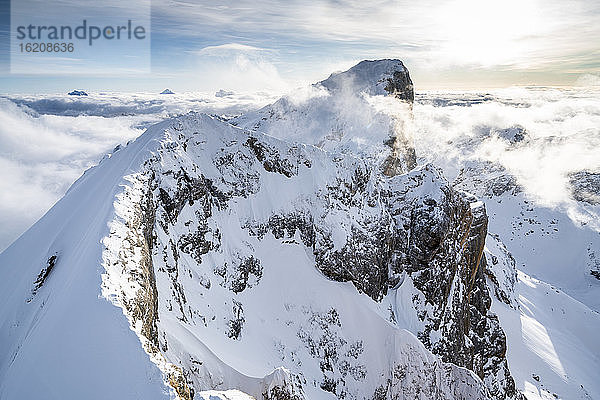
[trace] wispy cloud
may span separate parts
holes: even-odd
[[[600,159],[596,151],[600,144],[600,93],[597,88],[589,87],[569,90],[512,88],[495,91],[485,95],[473,93],[430,93],[414,106],[416,123],[418,127],[415,141],[421,161],[431,161],[443,167],[450,179],[454,179],[460,169],[472,167],[474,163],[493,163],[505,169],[507,174],[514,176],[530,199],[543,206],[560,208],[567,211],[572,218],[600,229],[597,208],[591,213],[585,204],[578,203],[574,200],[570,180],[572,174],[582,171],[600,173]],[[516,143],[506,139],[501,132],[515,128],[524,129],[522,141]]]
[[[219,45],[211,45],[189,51],[193,55],[189,63],[190,73],[197,76],[201,76],[205,84],[205,89],[212,90],[223,89],[245,91],[276,91],[280,93],[289,89],[289,83],[281,76],[276,64],[276,51],[262,47],[258,47],[240,43],[226,43]]]
[[[598,1],[572,0],[566,5],[562,0],[505,0],[501,1],[455,0],[438,1],[378,0],[367,2],[356,0],[291,0],[283,2],[274,0],[242,0],[226,3],[183,0],[153,0],[152,5],[152,78],[172,76],[174,84],[180,83],[198,90],[209,89],[216,72],[206,71],[199,62],[199,57],[218,57],[227,54],[238,54],[220,61],[222,70],[240,74],[239,60],[245,56],[263,77],[272,72],[276,84],[266,85],[279,88],[308,83],[325,77],[336,64],[346,67],[359,60],[391,57],[403,59],[415,78],[416,87],[505,86],[512,84],[543,84],[566,85],[574,83],[578,76],[597,71],[600,67],[600,5]],[[123,70],[130,91],[134,83],[150,85],[149,76],[136,78],[134,71]],[[28,78],[12,76],[1,81],[5,87],[18,86],[18,82],[29,83]],[[52,81],[39,80],[42,87],[70,82],[65,78]],[[110,10],[118,7],[116,0],[111,0]],[[133,0],[133,8],[137,2],[145,5],[148,0]],[[104,85],[110,85],[115,81],[104,79]],[[65,3],[72,0],[55,0]]]
[[[210,46],[207,46],[200,49],[192,52],[198,55],[210,55],[221,54],[231,52],[242,52],[247,53],[260,52],[267,51],[267,49],[247,45],[238,43],[228,43],[226,44]]]
[[[366,2],[354,0],[342,1],[321,0],[310,2],[294,0],[288,2],[240,0],[233,5],[210,6],[180,1],[157,1],[154,6],[162,22],[161,29],[168,34],[218,40],[228,43],[232,37],[243,38],[249,47],[268,47],[282,50],[283,56],[288,50],[310,55],[319,52],[319,46],[330,52],[329,59],[377,57],[394,55],[406,59],[417,69],[435,69],[456,67],[542,70],[550,68],[554,70],[571,69],[585,70],[586,55],[600,48],[597,39],[600,35],[600,7],[597,3],[578,0],[569,2],[568,11],[562,1],[518,0],[483,2],[474,0],[428,1],[384,1]],[[600,61],[596,55],[594,67],[599,67]]]

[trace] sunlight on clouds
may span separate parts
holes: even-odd
[[[273,62],[270,50],[237,43],[229,43],[221,45],[208,46],[192,52],[196,56],[194,73],[203,81],[208,89],[212,90],[223,89],[241,91],[258,91],[281,92],[289,89],[288,83],[281,77],[277,68]]]
[[[256,47],[237,43],[228,43],[228,44],[209,46],[203,48],[197,51],[196,54],[203,55],[210,55],[221,54],[221,52],[229,50],[235,51],[246,52],[262,51],[266,51],[266,49]]]
[[[230,51],[261,53],[263,58],[280,70],[289,82],[291,74],[296,81],[311,82],[332,64],[351,65],[351,61],[396,57],[406,62],[414,76],[420,78],[414,85],[433,87],[479,87],[483,84],[493,87],[532,83],[563,85],[571,84],[576,78],[575,74],[591,73],[597,66],[598,36],[600,32],[600,8],[592,2],[573,0],[566,5],[558,0],[514,0],[498,1],[452,0],[442,2],[430,0],[416,2],[383,0],[368,2],[353,0],[307,2],[296,0],[285,2],[240,0],[233,4],[221,7],[208,7],[185,2],[185,8],[172,7],[171,3],[159,0],[153,3],[157,14],[163,18],[165,31],[174,36],[196,38],[209,47],[203,52]],[[468,72],[482,72],[477,79]],[[232,43],[232,37],[241,44]]]
[[[462,168],[467,168],[473,162],[489,162],[499,166],[516,179],[528,198],[540,205],[564,210],[574,222],[600,229],[597,212],[583,204],[574,200],[570,182],[570,175],[579,171],[600,172],[600,159],[597,150],[600,146],[600,92],[594,92],[589,89],[567,90],[546,89],[541,90],[519,88],[500,90],[485,94],[479,93],[449,93],[437,95],[432,93],[414,106],[416,129],[415,143],[421,162],[430,161],[442,166],[450,180],[454,179]],[[497,132],[519,126],[525,130],[523,141],[511,142]]]
[[[437,14],[438,25],[440,29],[442,58],[453,64],[470,64],[488,67],[495,65],[512,64],[516,63],[526,56],[529,49],[527,38],[538,34],[542,23],[540,5],[533,1],[511,0],[500,2],[493,2],[474,0],[457,0],[448,3],[438,9]]]

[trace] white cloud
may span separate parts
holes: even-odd
[[[296,0],[282,2],[271,0],[259,1],[241,0],[232,5],[211,7],[200,3],[193,5],[188,2],[156,1],[153,6],[160,16],[175,23],[165,24],[165,30],[177,35],[210,37],[233,30],[237,36],[253,40],[252,44],[263,43],[266,38],[275,38],[279,46],[311,54],[305,43],[316,42],[323,46],[323,42],[329,42],[333,52],[341,51],[334,46],[355,45],[357,54],[342,54],[347,58],[383,57],[393,55],[406,59],[419,68],[436,68],[454,66],[468,66],[537,69],[542,68],[571,69],[599,48],[597,38],[600,34],[600,7],[597,2],[581,0],[570,1],[567,10],[563,1],[515,0],[484,2],[474,0],[426,1],[402,1],[380,0],[373,2],[354,0],[329,1],[325,0],[307,2]]]
[[[600,158],[597,154],[600,147],[600,95],[589,88],[574,90],[541,89],[536,90],[520,88],[487,93],[432,92],[420,96],[421,101],[414,105],[415,142],[421,162],[432,161],[443,166],[450,180],[468,160],[481,160],[499,163],[515,176],[530,197],[542,205],[565,208],[573,217],[583,220],[593,218],[593,214],[583,215],[585,211],[572,201],[567,175],[580,170],[600,171]],[[233,114],[263,106],[275,98],[237,93],[226,97],[215,97],[213,93],[203,94],[193,93],[164,96],[156,94],[91,94],[87,99],[76,99],[66,96],[30,96],[0,100],[0,251],[4,248],[44,213],[85,169],[94,164],[117,144],[124,143],[140,134],[145,126],[168,116],[192,110]],[[493,134],[493,130],[509,128],[517,125],[524,127],[528,133],[522,143],[513,145]],[[327,94],[316,87],[294,91],[287,99],[294,104],[301,104],[311,99],[326,98]],[[385,98],[371,97],[369,101],[376,110],[386,111],[390,105]],[[368,118],[357,114],[352,104],[342,106],[348,120]]]
[[[581,87],[600,87],[600,74],[584,74],[579,77],[578,78],[575,83],[574,86]]]
[[[441,164],[453,180],[460,168],[472,160],[487,161],[499,164],[515,177],[530,199],[543,206],[558,207],[567,211],[572,217],[593,223],[586,207],[573,201],[569,180],[570,173],[586,170],[600,173],[600,157],[597,152],[600,147],[600,95],[586,90],[528,89],[521,88],[491,92],[486,95],[473,93],[436,94],[432,93],[427,96],[430,100],[415,105],[415,121],[418,127],[416,137],[417,153],[423,161],[428,160]],[[518,143],[511,143],[493,132],[517,126],[525,128],[526,132],[524,140]]]
[[[232,51],[239,52],[249,52],[268,51],[265,49],[256,47],[237,43],[228,43],[226,44],[210,46],[205,47],[195,52],[196,54],[201,55],[210,55],[221,54],[224,52],[228,52]]]
[[[270,50],[237,43],[229,43],[221,45],[209,46],[193,52],[196,56],[195,64],[193,68],[193,74],[204,81],[206,87],[212,90],[222,89],[248,91],[267,91],[281,93],[287,91],[290,87],[286,80],[282,78],[274,62],[273,55],[274,53]]]

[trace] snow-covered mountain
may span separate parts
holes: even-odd
[[[413,84],[408,71],[400,60],[383,60],[373,61],[365,60],[347,71],[332,74],[329,78],[318,83],[309,88],[292,93],[255,112],[249,112],[231,121],[232,124],[254,131],[259,131],[278,138],[314,145],[325,150],[350,154],[371,160],[382,165],[383,172],[388,175],[409,171],[416,165],[413,142],[413,134],[412,107],[414,96]],[[391,158],[389,148],[394,150]]]
[[[514,255],[506,233],[488,233],[489,206],[463,188],[493,202],[495,214],[503,205],[479,190],[492,172],[474,167],[450,184],[441,169],[429,163],[417,166],[413,144],[412,85],[407,69],[397,60],[368,61],[255,112],[230,120],[194,112],[156,124],[128,146],[117,150],[77,180],[62,200],[0,256],[0,398],[95,398],[312,399],[516,399],[536,392],[527,384],[539,382],[538,397],[593,398],[600,395],[594,373],[600,364],[593,332],[600,327],[599,315],[557,288],[517,271],[517,260],[536,260]]]

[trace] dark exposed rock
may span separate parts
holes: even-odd
[[[40,272],[37,277],[34,283],[34,286],[32,290],[31,297],[27,301],[28,303],[32,301],[34,296],[36,295],[39,290],[43,285],[55,266],[58,258],[58,254],[54,254],[49,257],[44,268]]]
[[[593,277],[599,280],[600,280],[600,256],[599,258],[591,245],[590,245],[587,250],[588,254],[588,265],[590,273]]]
[[[233,316],[228,323],[229,329],[227,333],[228,337],[232,339],[236,340],[240,338],[245,320],[243,308],[241,303],[233,299],[233,304],[232,308]]]
[[[303,400],[303,397],[297,394],[290,391],[287,386],[283,385],[279,386],[279,385],[271,388],[267,391],[263,392],[263,400]]]
[[[300,210],[294,213],[283,215],[276,214],[270,217],[266,223],[260,223],[248,221],[243,228],[247,228],[250,234],[257,237],[262,240],[264,236],[267,232],[271,232],[276,239],[292,238],[297,230],[300,234],[301,239],[305,247],[314,248],[315,242],[315,227],[313,217],[311,213]]]
[[[569,179],[571,187],[571,191],[574,198],[578,201],[585,202],[594,205],[600,204],[600,173],[596,173],[589,171],[578,171],[580,172],[573,173],[569,175]]]
[[[312,357],[319,361],[319,365],[324,377],[319,385],[322,390],[332,393],[339,398],[346,398],[346,381],[351,380],[358,382],[363,382],[367,375],[367,371],[360,358],[364,350],[362,341],[350,342],[344,336],[338,311],[334,307],[325,312],[319,312],[309,311],[307,326],[302,326],[298,332],[298,336],[304,344]]]
[[[344,282],[351,281],[359,291],[365,293],[375,300],[380,300],[387,292],[389,286],[388,273],[388,268],[391,255],[388,244],[391,239],[391,231],[379,230],[367,232],[352,226],[351,233],[342,249],[335,249],[328,232],[319,232],[317,243],[314,251],[316,266],[324,275],[333,280]]]
[[[229,188],[228,195],[234,197],[241,197],[246,198],[250,195],[258,192],[260,188],[260,175],[253,167],[253,163],[256,162],[256,156],[253,154],[246,154],[242,152],[235,153],[224,151],[215,160],[215,166],[223,176],[221,179],[227,188]]]
[[[198,227],[196,231],[192,233],[181,235],[178,241],[178,248],[183,252],[191,255],[198,264],[202,263],[202,256],[212,250],[219,249],[221,242],[221,235],[218,229],[214,230],[208,226],[206,220],[209,216],[205,215],[202,217],[198,218]],[[211,239],[207,239],[207,234],[210,234]]]
[[[262,276],[263,269],[258,259],[253,256],[250,256],[243,259],[236,265],[232,268],[227,265],[227,263],[220,268],[216,268],[213,272],[223,278],[222,285],[235,293],[241,293],[246,289],[258,284]]]
[[[387,78],[385,89],[389,94],[399,99],[412,103],[414,102],[414,90],[412,81],[409,75],[408,70],[402,71],[394,70],[392,76]]]
[[[298,169],[299,163],[295,163],[286,158],[282,157],[276,149],[270,147],[264,143],[260,142],[256,137],[249,137],[244,145],[248,146],[251,149],[259,162],[261,162],[266,171],[282,174],[289,178],[298,174]],[[310,163],[308,160],[302,159],[304,165],[310,168]]]
[[[171,221],[175,221],[184,205],[188,204],[192,205],[195,201],[202,200],[204,208],[205,215],[211,216],[211,207],[216,206],[224,209],[226,203],[230,197],[216,188],[212,181],[203,176],[197,177],[190,177],[186,171],[182,170],[173,173],[177,183],[177,187],[175,193],[171,196],[166,190],[161,187],[159,189],[159,197],[161,202]]]

